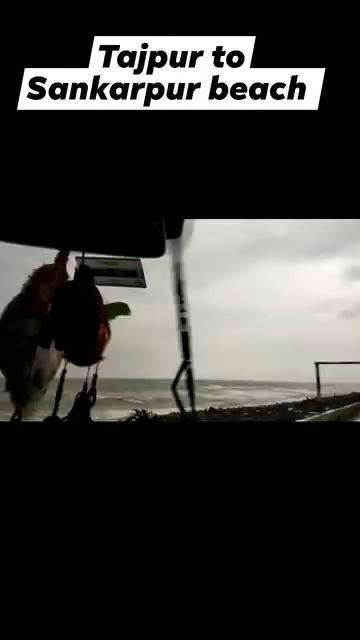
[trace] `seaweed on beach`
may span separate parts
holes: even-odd
[[[156,421],[158,418],[158,416],[152,412],[148,410],[144,409],[140,410],[136,409],[138,410],[134,410],[132,414],[125,419],[125,422],[129,423],[130,422],[145,422]]]

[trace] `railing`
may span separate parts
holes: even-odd
[[[321,400],[321,386],[320,369],[320,365],[360,365],[360,361],[317,361],[314,363],[315,365],[316,380],[317,388],[317,398]]]

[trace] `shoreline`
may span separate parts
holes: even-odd
[[[263,405],[222,408],[209,407],[208,409],[197,411],[197,419],[202,422],[275,422],[294,422],[333,409],[341,408],[360,401],[360,392],[353,392],[342,395],[327,396],[319,400],[315,397],[297,401],[290,401]],[[146,410],[136,411],[119,421],[123,423],[136,422],[180,422],[180,412],[174,412],[163,414],[157,414]],[[188,415],[191,419],[190,412]]]

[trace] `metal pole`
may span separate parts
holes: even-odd
[[[315,364],[316,374],[317,393],[317,399],[320,400],[321,400],[321,388],[320,369],[320,363],[316,362]]]

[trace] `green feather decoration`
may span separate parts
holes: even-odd
[[[126,303],[122,302],[115,302],[113,303],[105,304],[104,307],[108,320],[111,321],[115,319],[119,316],[131,316],[131,311],[129,307]]]

